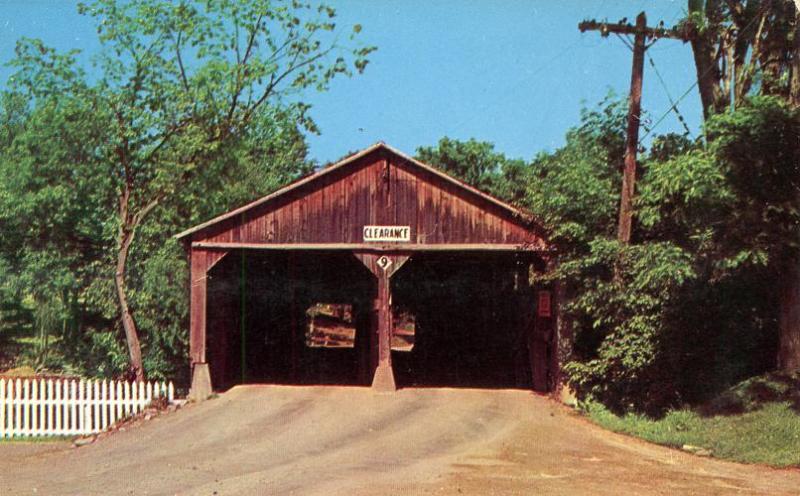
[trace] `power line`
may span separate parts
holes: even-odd
[[[634,49],[633,45],[629,38],[623,36],[619,33],[614,33],[632,52]]]
[[[646,133],[639,141],[639,144],[652,133],[652,132],[677,106],[697,85],[699,83],[695,82],[681,95],[676,102],[672,104],[664,114],[648,129]]]
[[[669,90],[663,78],[657,68],[651,55],[648,52],[646,55],[661,85],[664,90],[671,105],[670,109],[675,111],[677,118],[682,125],[685,131],[685,135],[691,135],[691,132],[684,118],[678,109],[677,104],[673,99]],[[649,132],[648,126],[644,126],[645,130]]]
[[[693,84],[679,97],[677,101],[671,104],[671,105],[657,121],[650,127],[642,138],[638,140],[639,144],[652,133],[655,129],[674,109],[677,111],[677,106],[694,88],[698,86],[700,80],[706,76],[710,71],[716,67],[716,64],[711,64],[703,73],[699,75]],[[758,16],[754,16],[752,20],[739,32],[746,32],[758,18]]]

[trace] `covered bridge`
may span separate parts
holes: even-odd
[[[552,379],[554,314],[548,289],[530,286],[531,274],[544,269],[548,248],[539,224],[528,214],[380,142],[262,198],[181,233],[191,261],[190,351],[192,371],[192,393],[196,397],[239,383],[340,384],[367,385],[386,391],[405,386],[523,387],[546,391]]]

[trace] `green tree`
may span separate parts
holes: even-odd
[[[775,366],[775,339],[778,335],[778,291],[795,279],[788,277],[797,248],[798,198],[800,123],[797,111],[778,97],[753,97],[735,110],[712,116],[706,124],[707,144],[670,135],[657,138],[641,162],[643,172],[637,206],[639,221],[632,246],[620,246],[613,237],[618,168],[606,165],[619,163],[622,113],[607,104],[600,111],[584,112],[583,125],[569,132],[566,145],[552,154],[542,154],[532,165],[537,180],[529,183],[529,198],[534,212],[544,212],[558,251],[558,268],[548,276],[564,283],[568,298],[566,309],[575,330],[574,354],[565,371],[581,395],[592,395],[616,410],[641,409],[656,414],[665,407],[687,401],[699,401],[751,374],[765,371]],[[786,351],[786,334],[781,332],[779,364],[783,369],[794,354]],[[619,278],[612,275],[615,260],[620,264]]]
[[[25,123],[17,127],[7,120],[0,122],[0,129],[10,132],[8,145],[0,148],[0,256],[3,279],[0,287],[5,335],[27,325],[35,326],[42,345],[34,358],[23,354],[19,360],[37,367],[63,369],[75,373],[106,376],[123,374],[129,362],[117,340],[114,323],[118,314],[112,278],[108,269],[114,263],[116,222],[113,209],[106,208],[116,199],[112,182],[106,179],[104,162],[91,154],[109,140],[108,131],[97,118],[94,109],[80,100],[61,97],[13,119]],[[138,229],[137,243],[132,246],[127,282],[131,292],[131,305],[137,310],[137,326],[144,334],[143,363],[150,376],[175,378],[185,371],[186,263],[181,248],[171,236],[193,222],[198,222],[269,192],[314,168],[306,159],[306,144],[294,118],[283,110],[264,107],[245,134],[215,159],[225,163],[211,166],[219,173],[188,183],[178,197],[154,210]],[[29,306],[35,314],[20,321]]]
[[[523,160],[508,159],[504,154],[496,152],[493,144],[472,139],[465,141],[455,140],[444,136],[435,146],[417,148],[416,158],[425,163],[432,165],[481,190],[508,201],[520,201],[524,195],[525,176],[527,167]]]
[[[189,276],[184,249],[172,236],[185,228],[260,197],[313,170],[313,163],[307,160],[307,148],[304,136],[292,117],[279,109],[266,108],[236,144],[218,158],[226,163],[214,167],[220,172],[202,182],[194,181],[173,208],[161,208],[154,211],[150,221],[143,224],[137,235],[138,242],[132,251],[128,282],[134,290],[131,295],[132,306],[137,309],[137,323],[151,338],[143,354],[145,368],[151,375],[174,378],[186,373],[188,304],[186,285]]]
[[[549,228],[551,241],[556,247],[554,268],[544,279],[559,281],[564,286],[566,300],[564,310],[575,335],[574,347],[565,370],[569,381],[582,396],[591,395],[616,409],[636,408],[654,412],[676,400],[676,392],[671,382],[670,370],[665,367],[664,326],[670,306],[680,296],[682,287],[695,277],[692,254],[670,239],[649,239],[640,228],[634,232],[633,245],[621,244],[616,238],[618,199],[624,155],[626,103],[610,95],[596,108],[582,111],[581,125],[568,131],[565,145],[552,153],[541,153],[532,163],[532,180],[528,183],[527,198],[529,206]],[[665,138],[657,150],[660,155],[671,155],[682,147],[674,138]]]
[[[761,264],[769,269],[780,290],[778,294],[780,307],[779,322],[780,335],[777,362],[778,367],[787,372],[800,371],[800,219],[800,108],[794,108],[785,101],[774,97],[755,97],[735,112],[721,114],[710,119],[707,126],[713,155],[723,172],[734,196],[733,211],[723,225],[724,246],[730,254],[725,260],[727,267],[744,262]]]
[[[800,15],[792,0],[688,0],[687,16],[679,25],[691,43],[698,80],[698,86],[705,117],[744,103],[746,97],[756,91],[761,94],[779,96],[800,105],[800,62],[797,55],[800,44]]]
[[[335,12],[331,7],[267,1],[171,2],[160,0],[138,0],[123,2],[101,0],[79,6],[79,11],[96,19],[102,49],[94,59],[93,78],[77,65],[75,51],[60,55],[37,40],[23,39],[18,43],[13,64],[17,70],[10,82],[13,93],[29,98],[37,109],[62,100],[79,103],[92,110],[90,119],[80,118],[73,126],[96,126],[106,133],[88,151],[89,163],[82,157],[75,161],[78,170],[86,170],[92,181],[102,178],[105,188],[96,188],[97,195],[107,195],[99,208],[91,213],[113,241],[113,260],[102,257],[98,263],[111,265],[117,311],[125,333],[132,372],[140,380],[144,373],[139,334],[131,309],[129,289],[129,257],[135,249],[136,234],[157,209],[180,204],[191,208],[191,194],[203,194],[202,185],[224,174],[235,153],[244,154],[240,145],[271,105],[284,104],[286,114],[310,131],[316,130],[301,97],[306,89],[324,90],[334,76],[364,70],[371,47],[360,46],[342,47],[334,33]],[[361,28],[356,24],[348,38],[352,41]]]
[[[691,43],[698,77],[698,86],[706,120],[732,107],[749,106],[748,97],[755,95],[779,97],[796,108],[800,107],[800,9],[790,0],[759,1],[753,0],[688,0],[688,15],[680,24]],[[779,366],[788,372],[800,368],[800,256],[795,249],[784,255],[784,270],[781,285],[780,335],[781,339]],[[782,164],[782,153],[778,147],[761,148],[762,157],[777,164]],[[763,203],[747,202],[753,213],[762,212],[762,206],[775,204],[762,197]],[[788,273],[796,276],[791,282],[787,277]],[[788,142],[789,148],[796,148],[796,143]],[[737,114],[741,120],[745,114]],[[748,147],[743,143],[739,149]]]
[[[91,104],[66,96],[59,99],[51,99],[19,117],[24,124],[19,126],[5,118],[0,126],[8,135],[8,140],[0,151],[0,228],[0,255],[8,265],[8,275],[3,282],[13,295],[17,306],[26,296],[34,302],[35,323],[42,342],[46,343],[56,327],[62,334],[74,332],[76,322],[74,318],[78,292],[98,273],[93,263],[104,251],[103,234],[108,219],[100,213],[109,199],[109,179],[98,165],[95,146],[107,136],[101,124],[95,121]],[[6,104],[17,99],[6,99]]]

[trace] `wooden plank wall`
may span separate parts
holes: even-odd
[[[192,364],[206,362],[206,356],[207,294],[207,272],[226,255],[228,251],[212,251],[192,249],[190,256],[190,278],[190,355]]]
[[[544,241],[530,226],[499,206],[389,152],[378,150],[345,167],[232,218],[194,234],[191,241],[215,243],[349,243],[363,243],[362,230],[364,225],[394,225],[411,227],[411,244],[523,244],[536,248],[544,248]]]

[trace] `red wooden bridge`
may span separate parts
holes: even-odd
[[[179,234],[191,257],[190,348],[194,394],[202,396],[214,385],[223,388],[240,382],[327,383],[372,384],[376,389],[395,390],[397,374],[403,377],[401,384],[516,386],[547,390],[554,377],[555,347],[550,309],[536,311],[537,295],[549,289],[530,286],[531,274],[544,268],[549,250],[542,229],[532,216],[380,142],[262,198]],[[318,303],[351,305],[356,333],[354,349],[343,351],[313,349],[304,345],[307,308]],[[415,318],[415,344],[409,355],[391,351],[393,316],[400,307]],[[393,354],[402,367],[393,369]]]

